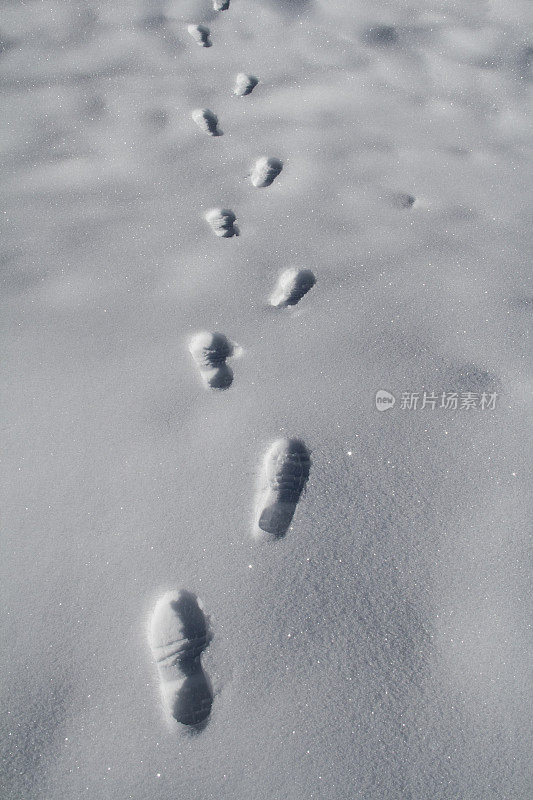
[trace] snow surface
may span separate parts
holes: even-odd
[[[210,0],[65,2],[12,0],[1,4],[2,172],[4,527],[0,576],[2,606],[1,797],[5,800],[341,800],[524,800],[531,796],[531,565],[529,548],[531,389],[527,336],[531,308],[527,102],[532,79],[527,0],[233,0],[227,13],[214,13]],[[201,662],[216,692],[210,722],[199,735],[166,728],[146,629],[157,598],[177,588],[194,592],[204,603],[214,637]],[[313,454],[310,479],[285,539],[260,544],[250,536],[255,481],[269,443],[282,436],[303,438]],[[204,388],[186,346],[192,333],[217,329],[243,346],[234,382],[225,393]],[[495,411],[375,410],[378,389],[392,392],[434,390],[498,391]],[[276,275],[289,266],[313,269],[318,284],[296,307],[275,312],[267,303]],[[258,193],[247,178],[250,164],[265,153],[276,153],[285,167],[272,186]],[[203,216],[212,207],[233,209],[241,236],[214,237]],[[190,115],[197,108],[215,108],[224,137],[199,136]],[[247,98],[233,96],[236,73],[256,74],[260,83]],[[213,47],[199,48],[186,29],[207,23]]]

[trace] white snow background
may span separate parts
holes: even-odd
[[[3,800],[354,800],[525,800],[531,796],[531,571],[528,513],[532,381],[526,344],[533,299],[531,283],[527,106],[531,80],[527,0],[264,0],[232,0],[229,11],[215,15],[208,0],[160,2],[3,1],[0,6],[2,328],[4,512],[0,572],[2,611],[1,692],[2,796]],[[210,615],[214,638],[202,659],[216,692],[210,723],[200,735],[164,726],[146,624],[156,599],[167,590],[182,587],[198,593]],[[285,540],[260,544],[250,537],[256,472],[268,443],[282,435],[302,437],[312,452],[311,478]],[[201,329],[220,330],[243,348],[227,392],[206,391],[187,349],[187,337]],[[374,410],[376,390],[498,391],[495,411]],[[318,283],[294,309],[272,310],[266,303],[280,272],[290,266],[313,269]],[[271,188],[253,189],[247,174],[260,156],[280,157],[285,167]],[[202,216],[219,205],[235,210],[240,238],[217,239]],[[217,113],[224,136],[211,139],[198,130],[189,114],[202,106]],[[249,97],[232,97],[235,74],[255,73],[261,81]],[[186,31],[190,22],[211,27],[213,47],[199,48]],[[417,198],[412,208],[401,205],[402,193]]]

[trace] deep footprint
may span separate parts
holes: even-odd
[[[235,224],[236,220],[236,215],[229,209],[216,208],[210,210],[205,214],[205,218],[211,227],[216,236],[222,238],[230,238],[234,236],[239,236],[239,230]]]
[[[200,332],[191,339],[189,346],[189,350],[199,369],[202,379],[207,386],[214,389],[227,389],[233,381],[233,371],[226,363],[226,359],[232,356],[234,351],[232,343],[221,333]]]
[[[199,46],[206,47],[211,47],[212,43],[210,39],[210,30],[207,26],[201,25],[188,25],[187,29],[189,33],[194,40]]]
[[[250,176],[253,186],[259,188],[270,186],[283,169],[283,162],[277,158],[261,157],[255,164]]]
[[[256,519],[257,528],[256,535],[269,534],[271,538],[280,538],[285,535],[292,521],[299,500],[309,477],[311,463],[309,450],[300,439],[285,438],[275,441],[266,452],[263,463],[257,500]]]
[[[208,109],[196,109],[191,114],[192,119],[201,130],[208,135],[216,137],[224,135],[218,126],[218,119],[215,113]]]
[[[270,304],[275,307],[284,307],[296,305],[304,296],[316,283],[316,279],[311,270],[303,269],[289,268],[282,273],[279,278],[275,289],[270,298]]]
[[[151,651],[158,668],[163,705],[168,716],[180,723],[187,726],[199,727],[206,723],[212,708],[213,694],[210,682],[201,665],[201,654],[208,646],[212,638],[207,620],[200,602],[192,592],[182,590],[168,592],[157,602],[152,616],[149,635]]]
[[[224,11],[229,9],[230,4],[230,0],[213,0],[213,9],[216,11]]]
[[[239,96],[244,96],[249,95],[258,84],[259,82],[258,78],[252,75],[242,73],[237,74],[233,91],[234,95]]]

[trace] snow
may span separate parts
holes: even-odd
[[[2,798],[9,800],[176,800],[310,800],[427,800],[525,800],[531,796],[531,569],[529,557],[531,387],[527,340],[531,303],[527,102],[531,86],[526,0],[455,3],[450,0],[233,0],[225,13],[215,13],[210,0],[17,2],[2,5],[2,180],[4,517],[0,579],[2,606]],[[199,734],[163,724],[158,678],[146,633],[155,604],[165,593],[183,589],[201,597],[214,638],[201,657],[215,696],[208,724]],[[256,475],[268,446],[282,437],[302,439],[313,455],[310,477],[285,538],[260,543],[251,534]],[[231,387],[222,393],[204,388],[187,346],[198,330],[219,331],[243,348]],[[495,410],[401,409],[400,395],[427,392],[498,392]],[[291,266],[312,270],[318,283],[297,306],[275,311],[267,302],[279,273]],[[283,172],[267,189],[256,191],[248,178],[251,165],[266,152],[283,161]],[[233,209],[240,237],[215,237],[204,218],[209,209]],[[190,114],[214,108],[225,136],[200,136]],[[256,75],[259,83],[246,98],[232,95],[237,74]],[[186,26],[208,24],[213,47],[197,47]],[[396,407],[379,414],[373,400],[378,389],[394,393]]]

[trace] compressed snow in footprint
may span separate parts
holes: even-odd
[[[206,47],[211,47],[212,45],[210,38],[210,30],[207,26],[201,25],[188,25],[187,29],[189,33],[194,40],[199,46]]]
[[[208,387],[216,389],[227,389],[233,381],[233,371],[226,363],[226,359],[232,355],[234,351],[232,343],[221,333],[200,332],[193,337],[189,345],[189,349],[199,369],[202,379]]]
[[[256,515],[257,529],[254,534],[261,536],[263,532],[274,538],[283,537],[290,526],[298,502],[309,476],[311,462],[309,451],[300,439],[284,438],[273,443],[265,455],[259,482]]]
[[[221,136],[222,132],[218,127],[218,118],[210,109],[196,109],[191,114],[192,119],[201,130],[208,135],[216,137]]]
[[[152,654],[158,669],[162,699],[167,717],[187,726],[197,726],[205,722],[211,711],[213,696],[211,685],[201,666],[201,654],[209,644],[211,637],[208,624],[201,602],[190,591],[169,591],[156,603],[150,624],[149,639]]]
[[[297,304],[303,297],[316,283],[316,279],[311,270],[305,269],[289,268],[282,273],[279,278],[275,289],[270,298],[270,305],[277,307],[293,306]]]
[[[245,96],[250,94],[257,85],[259,81],[255,76],[243,73],[238,73],[236,77],[233,93],[237,96]]]
[[[254,186],[260,188],[270,186],[283,169],[283,162],[277,158],[269,157],[262,157],[255,164],[251,174],[251,181]]]
[[[216,208],[206,212],[205,218],[211,227],[216,236],[223,238],[229,238],[239,235],[239,231],[235,224],[236,220],[236,216],[231,210]]]

